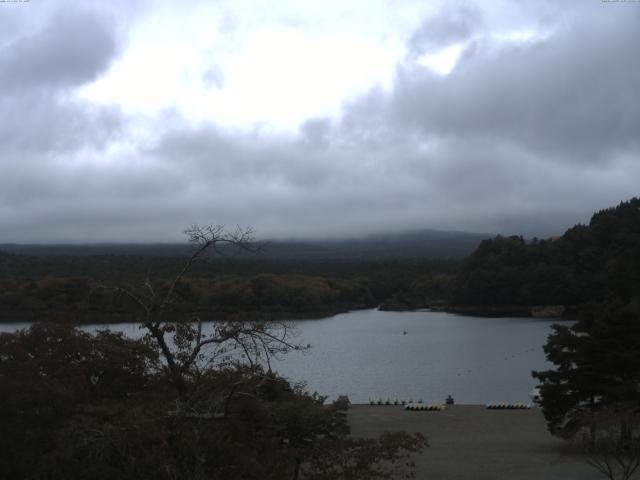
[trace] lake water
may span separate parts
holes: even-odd
[[[421,399],[427,402],[442,402],[450,393],[457,403],[480,404],[495,401],[515,402],[529,400],[528,394],[537,382],[530,376],[531,370],[549,369],[542,349],[554,321],[526,318],[482,318],[435,312],[383,312],[375,310],[360,310],[323,319],[287,322],[297,330],[297,343],[312,345],[308,353],[292,352],[273,362],[273,368],[293,381],[306,381],[308,388],[334,399],[341,394],[347,394],[353,403],[365,403],[372,397]],[[112,324],[109,328],[122,331],[133,338],[141,335],[137,324]],[[0,324],[0,331],[9,331],[26,326],[22,324]]]

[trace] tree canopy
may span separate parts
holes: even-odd
[[[558,435],[571,436],[588,423],[592,413],[605,408],[631,406],[636,409],[640,408],[640,305],[636,302],[626,304],[616,301],[604,304],[593,304],[582,311],[579,321],[570,326],[556,325],[544,348],[548,360],[555,364],[555,369],[532,373],[541,383],[542,408],[550,431]]]
[[[294,385],[257,365],[251,366],[236,364],[223,368],[204,368],[198,377],[189,377],[186,392],[179,394],[165,365],[159,361],[159,351],[148,339],[134,340],[106,331],[91,335],[65,323],[48,322],[35,324],[27,330],[0,335],[0,478],[68,479],[199,479],[214,478],[237,479],[272,479],[295,478],[304,471],[304,478],[321,479],[346,478],[389,478],[398,471],[410,476],[412,471],[403,469],[411,453],[420,451],[426,444],[423,436],[398,433],[367,440],[350,438],[343,405],[324,405],[324,397],[308,394],[301,385]]]
[[[577,225],[569,229],[560,237],[541,240],[535,238],[528,241],[518,236],[507,237],[499,236],[491,240],[484,240],[474,253],[463,262],[454,282],[453,302],[459,304],[484,305],[557,305],[576,306],[593,301],[604,301],[609,298],[618,297],[627,302],[640,295],[640,198],[634,198],[615,207],[596,212],[587,225]]]

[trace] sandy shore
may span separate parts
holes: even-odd
[[[604,478],[579,455],[569,449],[566,442],[553,437],[546,431],[544,419],[540,410],[487,410],[483,406],[457,405],[440,412],[412,412],[396,406],[353,405],[348,415],[354,436],[367,437],[376,436],[385,431],[404,430],[408,432],[419,432],[427,437],[431,446],[415,458],[417,479],[532,480],[595,480]]]

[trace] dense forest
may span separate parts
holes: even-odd
[[[442,281],[434,283],[434,279],[451,279],[458,262],[451,260],[402,259],[394,260],[295,260],[252,258],[218,258],[212,257],[195,263],[187,278],[181,281],[176,290],[179,300],[176,304],[176,313],[195,314],[208,319],[237,317],[266,320],[272,319],[320,317],[347,310],[374,307],[394,298],[402,298],[405,292],[430,288],[434,301],[443,296]],[[56,255],[30,256],[19,254],[0,253],[0,321],[30,320],[49,316],[70,318],[80,322],[130,321],[135,308],[133,302],[119,291],[117,287],[144,288],[145,281],[150,280],[160,292],[185,262],[184,256],[114,255]]]
[[[527,240],[520,236],[501,236],[481,241],[475,251],[465,258],[389,257],[370,254],[410,244],[417,248],[417,239],[428,240],[424,235],[401,240],[382,239],[377,249],[367,240],[365,254],[358,254],[357,243],[335,244],[321,256],[322,249],[316,245],[310,258],[303,258],[304,244],[292,249],[289,258],[284,257],[285,243],[274,250],[279,254],[235,254],[231,252],[203,259],[194,265],[177,288],[176,314],[196,314],[209,319],[236,317],[262,319],[319,317],[352,309],[377,307],[399,310],[431,307],[465,313],[507,315],[530,315],[533,308],[556,306],[547,313],[572,315],[586,302],[618,298],[625,302],[640,295],[640,199],[636,198],[595,213],[588,225],[576,225],[559,237]],[[0,321],[26,320],[61,315],[79,321],[127,321],[135,309],[130,299],[120,294],[117,287],[140,288],[149,280],[161,291],[184,262],[189,249],[185,246],[155,246],[88,247],[8,247],[0,251]],[[456,237],[459,246],[475,237]],[[436,251],[422,245],[420,252]],[[348,251],[354,252],[351,258],[341,258]],[[446,238],[432,233],[427,238]]]
[[[255,319],[307,318],[320,317],[347,310],[374,307],[382,304],[407,308],[407,303],[421,307],[426,302],[440,302],[446,293],[441,286],[447,285],[460,258],[471,253],[483,237],[479,234],[425,230],[403,234],[371,236],[359,239],[314,241],[277,241],[260,243],[258,251],[249,252],[222,245],[213,256],[203,259],[194,265],[177,290],[180,300],[177,313],[188,312],[212,319],[239,317]],[[28,320],[50,316],[61,316],[83,322],[131,320],[131,312],[135,310],[131,300],[118,293],[117,287],[137,288],[149,280],[162,289],[182,266],[191,251],[188,244],[125,245],[0,245],[0,321]]]
[[[588,225],[576,225],[560,237],[546,240],[533,239],[529,241],[517,236],[496,238],[483,241],[475,252],[463,262],[457,273],[452,294],[452,303],[460,305],[497,306],[504,305],[560,305],[573,309],[586,302],[607,300],[616,297],[627,303],[631,298],[640,296],[640,199],[634,198],[615,207],[599,211],[593,215]]]

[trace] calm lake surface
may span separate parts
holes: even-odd
[[[558,321],[526,318],[482,318],[435,312],[383,312],[375,310],[360,310],[318,320],[290,321],[297,332],[296,342],[312,346],[307,353],[292,352],[273,362],[274,369],[294,382],[306,381],[308,389],[333,398],[345,393],[355,403],[367,403],[370,397],[422,399],[426,402],[442,402],[449,393],[458,403],[479,404],[495,401],[529,401],[528,394],[537,383],[530,375],[531,370],[547,369],[551,366],[546,362],[542,348],[550,331],[550,325]],[[103,328],[121,331],[134,338],[141,335],[137,324],[112,324],[86,327],[88,331]],[[27,324],[0,324],[0,332],[24,328]]]

